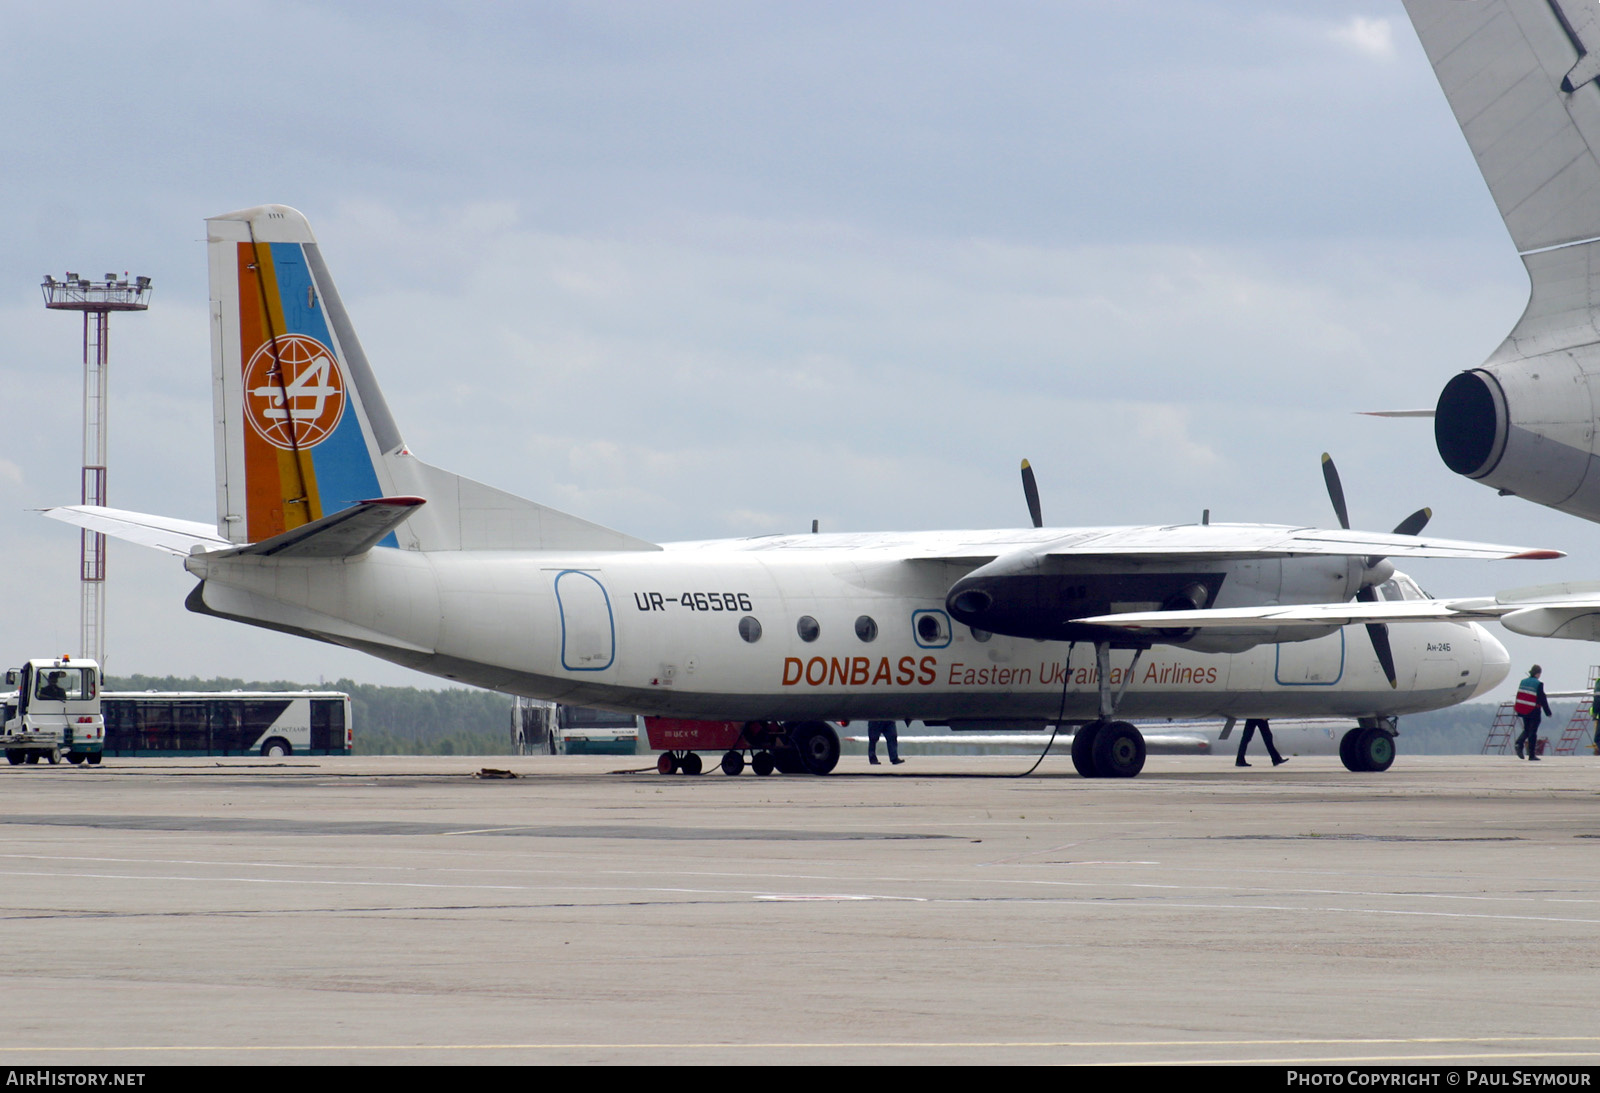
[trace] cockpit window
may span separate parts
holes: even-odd
[[[1396,574],[1394,581],[1400,587],[1404,599],[1410,601],[1424,600],[1429,598],[1409,576],[1402,574]]]
[[[1379,584],[1376,588],[1379,599],[1388,602],[1411,601],[1431,599],[1408,575],[1397,573],[1390,579]]]

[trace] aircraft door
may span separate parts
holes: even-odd
[[[1275,682],[1281,686],[1332,686],[1339,682],[1343,674],[1345,654],[1344,633],[1343,628],[1335,633],[1307,641],[1283,643],[1274,646],[1276,653]]]
[[[555,576],[555,588],[561,623],[561,664],[567,671],[598,672],[611,668],[615,659],[615,628],[610,600],[597,572],[564,569]]]

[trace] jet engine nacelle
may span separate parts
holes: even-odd
[[[1455,375],[1442,391],[1435,411],[1435,439],[1440,456],[1451,470],[1497,489],[1590,520],[1600,521],[1600,452],[1597,448],[1595,422],[1600,416],[1600,346],[1583,346],[1481,367]]]

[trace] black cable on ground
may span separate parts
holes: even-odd
[[[1067,688],[1070,681],[1070,659],[1075,645],[1075,641],[1069,645],[1064,669],[1061,699],[1051,736],[1040,755],[1028,770],[1017,774],[999,775],[998,777],[1020,778],[1030,776],[1049,753],[1058,734],[1067,699]]]

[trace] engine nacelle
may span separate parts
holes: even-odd
[[[1600,413],[1594,394],[1600,390],[1600,375],[1590,370],[1600,359],[1592,345],[1478,368],[1455,375],[1442,391],[1435,412],[1435,440],[1440,456],[1451,470],[1497,489],[1591,520],[1600,520],[1600,455],[1597,451],[1595,422]]]
[[[1139,562],[1109,558],[1089,560],[1022,550],[980,567],[956,582],[947,593],[946,608],[954,618],[976,629],[1016,637],[1058,641],[1108,640],[1118,646],[1180,645],[1203,652],[1238,652],[1266,641],[1306,641],[1335,630],[1265,627],[1258,631],[1210,631],[1181,628],[1117,629],[1084,625],[1075,619],[1121,612],[1259,606],[1287,603],[1341,602],[1352,597],[1370,572],[1362,558],[1318,557],[1213,559],[1194,566],[1175,561]],[[1385,576],[1393,568],[1380,561]]]

